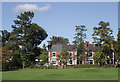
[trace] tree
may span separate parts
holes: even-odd
[[[10,36],[10,32],[6,31],[8,30],[4,30],[0,32],[2,32],[1,39],[2,37],[2,46],[4,47],[6,42],[8,42]]]
[[[79,63],[80,65],[80,62],[84,60],[85,47],[84,46],[84,41],[86,38],[86,33],[85,33],[87,30],[85,26],[86,25],[82,25],[78,26],[74,26],[77,28],[75,29],[77,33],[76,32],[74,39],[76,40],[72,42],[76,45],[77,49],[77,60]]]
[[[95,43],[100,46],[103,44],[106,44],[111,45],[112,41],[113,43],[114,37],[112,35],[113,31],[109,28],[111,27],[107,27],[109,26],[109,22],[105,23],[104,21],[100,21],[99,23],[100,27],[93,27],[94,33],[92,35],[94,40],[93,43]]]
[[[1,47],[2,45],[2,51],[1,49],[2,55],[1,53],[2,59],[2,66],[3,70],[15,68],[16,66],[19,67],[20,67],[20,62],[19,64],[17,60],[16,62],[17,58],[14,58],[18,56],[17,55],[13,55],[14,51],[13,53],[14,48],[17,48],[18,50],[18,46],[16,46],[14,42],[10,42],[9,40],[10,36],[11,33],[6,30],[2,30],[1,33],[1,38],[2,42],[1,40],[2,44]],[[13,62],[13,60],[14,60],[14,61]]]
[[[112,60],[110,59],[111,57],[112,59],[112,54],[113,50],[111,48],[111,44],[113,44],[114,38],[112,35],[112,31],[113,32],[110,28],[111,27],[107,27],[109,26],[109,22],[105,23],[104,21],[100,21],[99,25],[101,26],[99,27],[93,27],[94,31],[94,33],[92,35],[94,40],[93,43],[98,44],[96,45],[100,46],[101,50],[100,48],[100,51],[96,51],[99,53],[97,53],[99,56],[96,55],[95,57],[99,57],[97,58],[96,59],[100,58],[99,59],[101,60],[98,60],[103,62],[104,59],[104,63],[105,62],[108,60]],[[105,64],[103,63],[100,65]],[[110,57],[109,59],[108,56]]]
[[[118,62],[120,62],[120,27],[117,35],[116,48],[115,46],[116,51],[115,49],[118,59]]]
[[[46,50],[46,46],[47,45],[43,44],[43,49]]]
[[[68,60],[71,59],[72,55],[72,54],[68,52],[66,48],[63,48],[60,54],[56,56],[58,56],[58,59],[56,60],[60,60],[63,65],[63,68],[65,64],[67,67],[67,63],[71,61]]]
[[[82,41],[83,43],[86,38],[86,33],[85,33],[87,30],[85,26],[86,25],[82,25],[78,26],[74,26],[76,27],[76,30],[77,34],[76,32],[74,39],[76,40],[72,42],[75,44],[75,41],[78,46]]]
[[[19,51],[18,48],[13,50],[19,53],[17,54],[19,54],[21,59],[22,59],[22,65],[24,69],[25,65],[25,62],[28,61],[34,62],[36,55],[37,57],[40,53],[40,51],[36,51],[40,49],[38,49],[38,45],[40,45],[43,40],[45,40],[48,35],[47,34],[45,30],[40,26],[35,23],[32,23],[32,20],[34,16],[34,13],[29,11],[22,13],[19,15],[17,15],[17,19],[15,20],[14,21],[15,24],[13,25],[12,26],[13,29],[11,33],[10,40],[10,41],[15,43],[15,45],[19,47]]]
[[[86,51],[84,46],[84,42],[82,42],[78,45],[77,50],[77,60],[79,63],[80,65],[81,63],[84,59],[85,57],[84,58],[85,51]]]
[[[52,44],[67,44],[65,45],[69,44],[69,42],[68,38],[61,37],[53,36],[50,38],[52,42]]]
[[[40,55],[40,60],[42,60],[40,63],[44,65],[44,64],[48,63],[48,52],[45,50],[44,49]]]
[[[100,50],[97,50],[94,57],[93,57],[95,64],[98,64],[100,66],[105,64],[105,55],[102,50],[103,49],[98,49]]]

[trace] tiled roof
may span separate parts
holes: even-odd
[[[69,51],[78,51],[76,50],[74,45],[70,45],[58,44],[54,44],[56,45],[52,45],[51,47],[52,48],[47,51],[60,51],[64,48],[66,48],[68,52]]]
[[[95,52],[96,50],[100,48],[100,47],[92,45],[93,44],[89,44],[87,49],[88,49],[89,52],[90,50]]]

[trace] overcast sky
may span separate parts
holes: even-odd
[[[2,29],[7,29],[5,30],[11,31],[12,30],[11,25],[13,24],[13,20],[15,20],[17,15],[22,12],[24,11],[28,11],[29,10],[34,12],[35,14],[33,21],[34,22],[38,24],[46,30],[48,34],[48,38],[42,42],[41,47],[44,43],[47,44],[47,42],[53,35],[57,36],[61,36],[69,39],[70,43],[72,43],[75,32],[75,26],[78,25],[84,24],[88,30],[87,33],[87,37],[86,41],[89,41],[91,44],[93,40],[92,39],[93,27],[98,26],[98,23],[101,21],[110,22],[110,26],[113,31],[113,36],[116,38],[117,33],[118,29],[118,3],[116,2],[71,2],[73,3],[65,2],[67,3],[59,2],[56,3],[52,2],[13,2],[15,3],[9,2],[3,2],[2,5]]]

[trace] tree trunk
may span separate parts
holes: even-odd
[[[80,54],[79,56],[79,66],[80,64]]]
[[[80,64],[80,59],[79,61],[79,66]]]
[[[22,65],[23,63],[22,67],[24,70],[25,64],[24,60],[23,62]]]

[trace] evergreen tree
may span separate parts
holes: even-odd
[[[65,45],[69,44],[69,42],[68,38],[61,37],[57,36],[59,37],[55,36],[53,36],[49,39],[51,39],[52,44],[65,44]]]
[[[78,46],[82,41],[83,43],[86,38],[86,33],[85,33],[87,30],[85,26],[86,25],[82,25],[78,26],[74,26],[77,28],[75,29],[77,33],[76,32],[74,39],[76,40],[72,42],[75,44],[75,41]]]
[[[34,13],[29,11],[22,13],[19,15],[17,15],[17,19],[15,21],[14,19],[14,23],[16,24],[12,25],[13,30],[12,30],[10,38],[10,42],[16,43],[14,44],[20,48],[18,49],[19,48],[13,50],[19,53],[17,54],[19,54],[22,61],[22,65],[24,69],[25,65],[25,61],[26,62],[30,61],[31,63],[35,61],[36,56],[39,56],[40,52],[38,48],[38,44],[39,46],[43,40],[48,36],[45,30],[40,26],[35,23],[32,23],[32,20],[34,16]]]
[[[77,28],[75,29],[77,33],[76,32],[74,39],[76,40],[72,42],[76,45],[77,49],[77,60],[79,63],[79,65],[81,61],[82,62],[83,61],[85,57],[84,56],[85,52],[84,41],[86,38],[86,33],[85,33],[87,30],[85,26],[86,25],[82,25],[78,26],[74,26]]]

